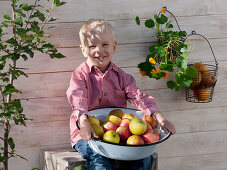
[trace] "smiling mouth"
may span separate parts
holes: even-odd
[[[102,56],[104,57],[95,57],[96,60],[100,62],[103,62],[105,60],[106,56]]]

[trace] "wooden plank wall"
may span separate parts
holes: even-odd
[[[94,17],[100,17],[109,21],[114,26],[116,38],[118,42],[117,53],[113,58],[113,62],[129,73],[135,76],[138,85],[143,91],[147,92],[155,97],[161,110],[166,117],[176,125],[177,134],[172,136],[158,147],[157,151],[159,155],[159,170],[188,170],[227,169],[226,161],[227,157],[227,92],[226,88],[227,80],[227,61],[226,57],[227,51],[227,13],[226,8],[227,4],[227,0],[159,0],[155,1],[147,0],[123,0],[119,1],[109,0],[97,0],[93,1],[87,0],[68,0],[66,5],[61,8],[55,9],[53,15],[60,18],[55,24],[55,28],[49,32],[51,36],[51,42],[55,43],[60,51],[68,57],[64,59],[50,59],[45,55],[38,53],[35,55],[34,59],[27,62],[20,61],[18,66],[28,68],[27,72],[29,77],[18,80],[15,85],[23,91],[23,97],[30,99],[23,102],[24,108],[24,113],[34,120],[28,123],[28,127],[24,127],[12,126],[12,130],[11,134],[15,139],[17,151],[28,159],[28,162],[21,159],[11,159],[10,164],[10,170],[21,170],[30,169],[34,167],[39,167],[39,150],[45,148],[54,147],[69,146],[69,117],[71,113],[71,109],[67,101],[65,93],[68,86],[72,70],[85,60],[80,51],[79,46],[78,30],[81,24],[88,19]],[[148,47],[154,40],[154,32],[142,26],[137,26],[134,20],[137,15],[143,18],[148,18],[159,12],[164,5],[176,16],[181,28],[189,33],[193,30],[207,37],[211,43],[219,63],[218,81],[216,85],[214,97],[212,103],[202,104],[198,104],[190,103],[185,101],[185,93],[183,89],[177,92],[166,88],[166,80],[158,81],[140,76],[136,65],[143,60],[148,52]],[[213,62],[211,51],[204,40],[197,37],[192,40],[194,46],[194,50],[189,61]],[[10,0],[0,0],[0,14],[10,11]]]

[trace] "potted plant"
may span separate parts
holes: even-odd
[[[197,69],[193,66],[188,66],[188,57],[189,51],[188,45],[183,42],[187,35],[186,31],[173,31],[173,26],[165,14],[167,10],[163,8],[159,15],[155,14],[153,19],[149,19],[145,20],[145,27],[150,29],[157,30],[158,33],[156,42],[150,46],[149,45],[149,50],[150,54],[148,54],[145,61],[138,64],[138,67],[141,75],[156,79],[157,80],[170,78],[170,74],[173,74],[173,80],[167,81],[167,87],[173,89],[178,90],[182,87],[189,87],[193,80],[192,80],[196,75]],[[137,15],[136,19],[136,23],[140,26],[140,19]]]

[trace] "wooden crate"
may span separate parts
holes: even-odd
[[[71,148],[57,148],[53,149],[45,149],[41,150],[40,157],[40,164],[41,170],[74,170],[75,167],[81,166],[82,169],[84,169],[84,167],[86,160],[81,157],[79,153]],[[120,170],[127,169],[130,164],[130,161],[116,161],[118,169]],[[157,170],[158,168],[158,154],[156,153],[153,154],[154,159],[153,166],[151,170]]]

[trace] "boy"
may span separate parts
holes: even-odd
[[[116,47],[117,43],[114,38],[112,26],[109,23],[102,19],[91,19],[82,25],[79,32],[81,43],[80,47],[83,55],[87,58],[87,61],[81,64],[78,68],[73,71],[69,87],[67,91],[67,96],[70,104],[71,104],[73,112],[70,119],[71,142],[73,146],[87,161],[85,165],[86,169],[104,170],[105,169],[110,170],[115,168],[113,160],[103,157],[92,150],[89,146],[87,142],[93,136],[99,138],[94,132],[88,121],[87,116],[88,110],[104,107],[120,107],[127,108],[126,102],[127,100],[144,113],[150,115],[156,119],[166,133],[169,131],[173,134],[175,133],[175,126],[167,120],[160,112],[153,97],[145,93],[142,93],[136,86],[135,78],[123,71],[111,62],[112,56],[116,51]],[[142,160],[134,161],[136,169],[147,170],[151,168],[153,159],[151,156]]]

